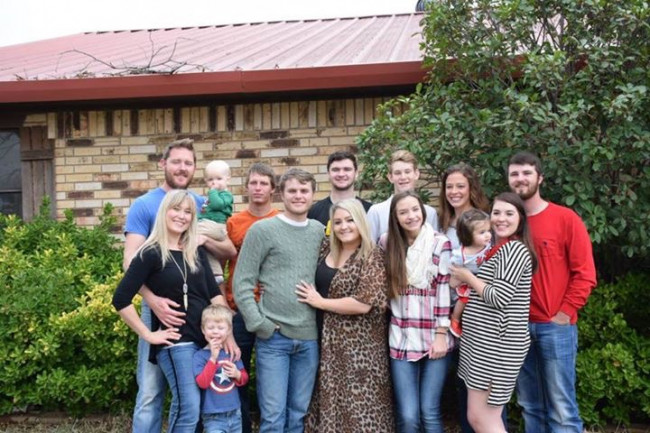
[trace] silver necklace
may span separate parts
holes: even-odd
[[[172,253],[171,257],[174,263],[178,269],[183,279],[183,287],[182,285],[183,293],[183,301],[184,307],[187,312],[188,309],[188,296],[187,273],[187,268],[185,260],[183,256],[184,272],[180,267],[180,266],[175,259]]]

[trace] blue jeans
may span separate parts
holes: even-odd
[[[228,412],[207,414],[202,414],[201,418],[203,422],[204,433],[242,433],[242,424],[241,411],[237,409]]]
[[[276,331],[269,339],[262,339],[258,337],[256,343],[257,392],[261,415],[260,433],[275,433],[279,432],[294,433],[303,433],[303,420],[307,412],[314,386],[319,360],[319,352],[317,340],[295,340],[285,337]]]
[[[418,433],[422,431],[428,433],[443,433],[444,429],[441,417],[440,404],[443,387],[452,356],[448,353],[445,357],[438,359],[430,359],[426,357],[414,362],[394,359],[390,360],[395,399],[395,413],[398,433]]]
[[[529,323],[531,345],[517,380],[518,403],[522,408],[526,433],[559,432],[567,433],[571,432],[582,433],[583,427],[577,404],[575,388],[576,376],[575,368],[578,342],[577,325],[558,325],[554,323]]]
[[[199,421],[201,402],[201,394],[193,373],[193,355],[200,349],[196,343],[178,345],[165,348],[159,351],[157,358],[158,363],[166,378],[172,394],[172,401],[170,407],[168,432],[179,433],[194,433]]]
[[[162,428],[163,407],[165,398],[166,384],[165,378],[161,370],[158,365],[149,362],[149,349],[150,345],[144,340],[141,337],[138,342],[138,356],[136,376],[138,389],[133,416],[133,433],[160,433]],[[152,313],[150,307],[143,299],[141,311],[141,318],[145,325],[151,329],[152,323]]]
[[[255,342],[255,334],[251,333],[246,330],[244,321],[241,313],[236,313],[233,317],[233,332],[234,338],[241,351],[241,359],[246,371],[250,373],[250,367],[253,347]],[[242,433],[252,433],[250,409],[249,386],[248,385],[237,387],[239,394],[241,405],[241,415]]]

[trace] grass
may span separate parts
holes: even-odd
[[[4,416],[0,417],[0,433],[127,433],[131,432],[131,420],[130,415],[121,415],[117,416],[103,415],[90,416],[80,419],[75,419],[62,413],[55,413],[51,414],[25,415]],[[650,427],[646,425],[637,425],[627,429],[622,427],[610,426],[606,429],[594,431],[600,433],[650,433]],[[445,421],[446,433],[459,433],[461,429],[452,422]]]
[[[131,432],[131,417],[126,415],[114,416],[102,415],[85,417],[81,419],[75,419],[64,414],[54,414],[27,416],[10,416],[0,417],[0,432],[5,433],[99,433],[122,433]]]
[[[130,416],[125,415],[119,416],[108,416],[108,415],[88,417],[81,419],[76,419],[69,417],[64,414],[49,414],[45,415],[0,417],[0,432],[5,433],[123,433],[131,433],[131,421]],[[459,433],[461,429],[455,426],[448,426],[445,430],[448,433]]]

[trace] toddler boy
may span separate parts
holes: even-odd
[[[196,352],[193,359],[193,370],[198,386],[205,391],[202,400],[201,416],[205,433],[223,432],[228,433],[241,433],[242,429],[239,394],[235,387],[245,385],[248,381],[248,375],[241,361],[231,362],[229,356],[222,348],[224,342],[232,334],[232,313],[228,308],[218,305],[210,305],[203,310],[201,325],[205,339],[208,343],[206,347]]]
[[[204,170],[205,176],[205,181],[209,189],[207,198],[198,216],[199,222],[198,226],[199,234],[205,235],[217,241],[221,241],[225,239],[227,235],[226,226],[227,219],[232,215],[233,207],[233,195],[227,190],[230,179],[230,169],[227,163],[221,160],[210,161]],[[207,255],[214,275],[218,285],[223,281],[223,270],[221,264],[218,259],[209,254]]]

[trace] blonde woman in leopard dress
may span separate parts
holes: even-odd
[[[331,207],[330,214],[332,228],[329,242],[325,242],[322,249],[316,277],[316,287],[308,284],[300,284],[297,290],[299,300],[324,312],[321,342],[321,356],[318,379],[305,425],[305,431],[323,433],[394,432],[392,393],[390,378],[387,338],[387,301],[385,269],[382,252],[373,245],[362,205],[355,199],[341,201]]]

